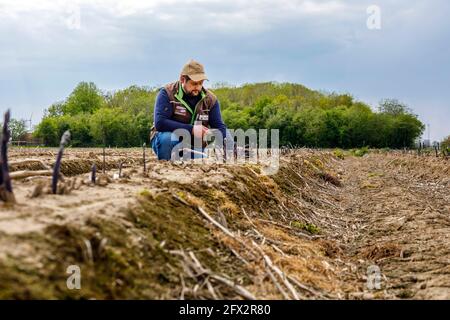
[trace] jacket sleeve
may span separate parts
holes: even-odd
[[[190,134],[192,131],[192,125],[179,122],[171,119],[173,112],[173,107],[169,100],[166,90],[163,87],[159,92],[156,99],[155,103],[154,114],[154,124],[157,131],[162,132],[173,132],[174,130],[182,128],[188,130]]]
[[[209,124],[211,128],[218,129],[221,131],[223,138],[227,137],[226,132],[227,134],[226,126],[222,119],[219,101],[217,100],[213,107],[211,109],[209,115]]]

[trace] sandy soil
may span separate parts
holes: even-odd
[[[362,158],[348,157],[343,164],[345,171],[342,200],[343,214],[350,217],[355,226],[354,235],[348,245],[349,254],[373,261],[384,275],[383,279],[387,297],[426,299],[450,299],[450,163],[444,160],[417,158],[399,155],[370,155]]]
[[[107,149],[105,163],[106,174],[105,183],[94,185],[88,181],[91,164],[96,163],[100,179],[103,164],[102,149],[67,149],[61,170],[74,189],[63,195],[47,194],[45,190],[38,197],[30,197],[39,184],[48,185],[50,177],[20,179],[13,182],[17,204],[0,204],[0,262],[4,267],[0,275],[0,296],[8,298],[91,298],[170,298],[242,298],[243,294],[213,276],[221,274],[240,284],[257,298],[348,299],[450,299],[450,172],[448,160],[391,153],[371,153],[363,157],[347,156],[342,160],[325,151],[300,150],[293,154],[283,155],[281,169],[277,175],[267,177],[258,173],[258,168],[246,165],[237,166],[178,164],[157,161],[148,151],[147,173],[143,173],[142,149]],[[52,166],[57,151],[52,149],[39,150],[14,148],[10,150],[11,170],[41,170]],[[89,291],[75,294],[63,291],[65,277],[58,265],[64,265],[71,261],[85,265],[96,278],[89,285]],[[118,263],[117,252],[130,264],[136,264],[154,278],[155,285],[148,287],[150,280],[138,282],[139,274],[109,269],[110,264]],[[80,230],[81,237],[66,232],[55,244],[54,227]],[[201,206],[226,229],[217,227],[195,210]],[[151,220],[159,227],[148,229],[138,218],[156,219],[161,211],[161,220]],[[290,279],[277,278],[277,270],[267,266],[267,257]],[[198,228],[202,241],[185,236],[193,227]],[[98,238],[98,250],[112,254],[106,257],[90,253]],[[140,259],[143,248],[152,254],[152,262]],[[376,275],[379,286],[370,286],[374,279],[368,268],[380,270]],[[130,291],[116,292],[115,288],[129,282]],[[119,162],[123,162],[123,178],[117,179]],[[199,257],[201,269],[189,254],[196,252]],[[76,250],[61,250],[60,242],[65,246],[76,246]],[[108,237],[112,239],[108,245],[100,245]],[[170,253],[177,255],[176,261],[166,256]],[[55,268],[54,257],[59,261]]]

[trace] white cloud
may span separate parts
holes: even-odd
[[[349,7],[338,0],[325,1],[297,0],[230,0],[225,2],[216,0],[130,0],[125,1],[117,0],[28,0],[16,1],[0,0],[0,18],[7,22],[26,24],[38,29],[45,25],[51,25],[56,21],[63,19],[78,5],[82,12],[94,13],[105,17],[109,20],[120,18],[146,15],[164,21],[179,21],[190,24],[194,27],[212,28],[219,31],[230,32],[255,32],[269,29],[273,25],[290,20],[314,16],[344,13]]]
[[[337,12],[340,11],[346,7],[339,1],[316,2],[310,1],[305,1],[301,3],[300,7],[303,12],[311,14],[332,14]]]
[[[319,89],[339,90],[344,89],[361,96],[382,98],[394,95],[398,97],[424,96],[421,101],[428,101],[430,96],[443,96],[449,81],[448,54],[449,23],[446,15],[450,6],[447,0],[424,1],[420,0],[380,0],[375,3],[382,9],[382,29],[376,32],[369,31],[366,26],[366,8],[375,2],[368,0],[143,0],[0,0],[0,108],[3,104],[30,106],[36,105],[36,112],[58,99],[64,98],[78,81],[94,81],[104,89],[123,87],[132,83],[156,84],[168,80],[179,71],[179,66],[190,57],[195,57],[204,62],[215,80],[235,83],[261,80],[298,81]],[[70,19],[74,7],[80,9],[80,28],[73,28]],[[448,96],[441,99],[443,105],[449,100]]]

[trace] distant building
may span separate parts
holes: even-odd
[[[34,146],[43,145],[43,139],[34,137],[33,136],[32,132],[27,132],[22,135],[21,135],[17,141],[12,141],[10,142],[14,145],[21,146]]]

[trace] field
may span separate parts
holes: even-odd
[[[302,149],[286,152],[280,157],[280,170],[274,176],[264,176],[259,165],[249,164],[237,165],[159,162],[148,149],[145,173],[141,149],[106,149],[104,166],[102,149],[65,149],[61,170],[64,180],[59,182],[58,194],[49,193],[51,177],[46,175],[56,159],[57,149],[10,148],[9,163],[16,203],[0,203],[0,298],[169,299],[450,299],[450,166],[447,158],[373,150],[360,158],[345,151],[338,157],[334,151]],[[81,289],[70,289],[67,285],[70,265],[81,269]],[[95,162],[97,170],[96,183],[91,182],[90,171]],[[123,168],[119,177],[119,163]]]

